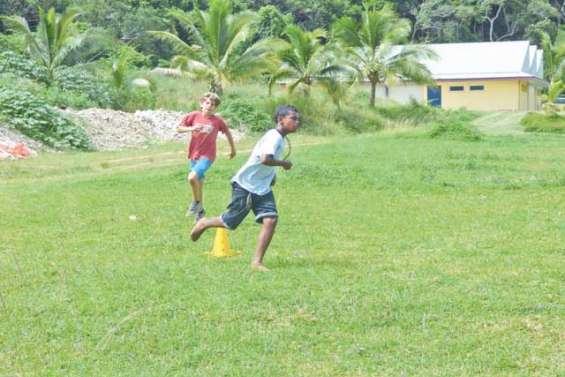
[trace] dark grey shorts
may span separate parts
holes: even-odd
[[[255,221],[262,224],[263,218],[269,217],[274,218],[278,217],[274,195],[272,191],[264,195],[260,195],[254,194],[246,190],[235,182],[232,182],[232,199],[225,212],[220,217],[221,219],[228,229],[234,230],[246,217],[251,209],[255,215]]]

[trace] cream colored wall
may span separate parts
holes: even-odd
[[[520,81],[519,84],[519,110],[522,111],[526,111],[528,110],[529,98],[529,94],[528,83],[524,81]]]
[[[389,86],[389,94],[388,99],[396,101],[400,103],[409,103],[412,99],[420,102],[424,102],[426,98],[425,92],[422,89],[422,85],[414,84],[409,82],[407,83],[401,82],[394,85]],[[376,98],[386,99],[386,93],[384,85],[377,85],[376,90]]]
[[[464,107],[470,110],[490,111],[505,110],[519,110],[521,101],[525,101],[520,96],[520,84],[518,80],[486,80],[482,81],[442,81],[438,83],[442,88],[442,108],[451,109]],[[484,85],[484,91],[469,91],[470,85]],[[453,92],[449,90],[449,86],[463,86],[465,91],[457,92]],[[527,96],[525,103],[527,107]]]
[[[537,97],[538,92],[533,85],[529,85],[528,92],[528,111],[534,111],[538,110],[537,105]]]

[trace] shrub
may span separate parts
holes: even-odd
[[[408,104],[401,104],[390,101],[386,101],[376,105],[374,110],[388,120],[404,123],[422,124],[433,120],[437,115],[438,109],[424,105],[416,101],[412,101]]]
[[[46,98],[55,101],[50,103],[56,106],[63,107],[70,107],[78,109],[89,107],[100,107],[105,108],[110,107],[114,100],[111,88],[108,84],[86,70],[78,67],[65,67],[56,71],[55,82],[56,86],[59,91],[54,90],[52,94]]]
[[[414,125],[422,125],[432,123],[468,123],[477,118],[480,114],[463,109],[446,110],[429,106],[413,100],[407,104],[402,104],[391,102],[385,102],[375,106],[375,111],[388,120],[403,123],[410,123]]]
[[[56,107],[65,109],[67,108],[78,109],[82,109],[96,107],[101,107],[97,102],[92,100],[86,93],[78,91],[66,91],[56,87],[51,87],[43,90],[40,95],[49,105]]]
[[[20,54],[24,52],[26,47],[26,41],[24,36],[17,34],[4,34],[0,33],[0,51],[6,51],[10,50]]]
[[[155,93],[150,88],[142,87],[128,87],[121,90],[116,90],[114,97],[114,108],[120,109],[128,112],[132,112],[137,110],[150,109],[155,108],[156,100]]]
[[[441,123],[433,123],[430,133],[430,137],[435,138],[444,138],[453,140],[472,141],[478,141],[482,139],[482,134],[474,127],[467,123],[459,122],[445,122]]]
[[[30,78],[40,82],[47,82],[47,71],[44,67],[37,64],[25,56],[8,50],[0,53],[0,73],[12,73],[16,74],[20,77]]]
[[[561,115],[557,113],[538,113],[530,112],[521,119],[521,124],[527,132],[542,132],[561,133],[565,133],[565,115]]]
[[[83,129],[73,123],[56,110],[50,107],[43,101],[34,96],[30,93],[25,91],[5,88],[0,88],[0,116],[4,119],[8,126],[15,128],[24,134],[30,137],[41,141],[50,146],[57,148],[69,148],[90,149],[90,144],[89,140]]]
[[[344,109],[335,112],[335,120],[341,124],[346,129],[357,133],[368,132],[372,132],[382,130],[385,126],[385,120],[377,113],[373,111],[360,109],[358,108],[354,110],[347,108],[342,108]]]
[[[273,116],[275,112],[276,107],[283,104],[289,104],[297,108],[300,113],[300,122],[302,130],[315,134],[328,134],[326,123],[333,121],[333,104],[325,102],[317,101],[311,97],[305,97],[297,95],[288,96],[287,94],[283,96],[268,98],[263,104],[264,112],[270,116],[272,124],[274,124]]]
[[[221,106],[220,113],[229,122],[231,128],[247,130],[254,132],[261,132],[272,128],[274,123],[269,114],[261,110],[255,101],[231,95],[226,97]]]
[[[44,98],[51,105],[64,108],[69,107],[80,109],[90,107],[110,107],[113,101],[110,88],[107,84],[85,70],[77,67],[61,67],[55,71],[55,78],[53,84],[41,93],[34,93]],[[28,78],[44,84],[47,82],[47,72],[45,68],[35,63],[25,56],[9,51],[0,52],[0,73],[17,75],[20,78]]]

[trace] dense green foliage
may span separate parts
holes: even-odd
[[[225,118],[228,122],[229,126],[238,129],[253,132],[261,132],[269,129],[273,127],[273,121],[268,113],[261,111],[261,108],[257,106],[257,102],[251,99],[238,96],[228,96],[223,102],[221,109],[221,116]]]
[[[469,0],[465,1],[451,0],[396,0],[392,1],[374,0],[369,2],[381,6],[386,3],[392,4],[401,17],[409,19],[415,26],[413,41],[443,42],[526,39],[534,36],[540,30],[548,32],[554,37],[558,26],[565,18],[565,8],[560,0]],[[93,26],[102,27],[112,32],[116,38],[136,41],[144,52],[160,56],[171,54],[158,44],[151,45],[141,34],[141,30],[167,30],[166,10],[176,8],[189,12],[197,8],[206,8],[209,3],[205,0],[184,0],[150,1],[129,0],[124,1],[82,0],[47,1],[57,7],[57,11],[61,12],[68,8],[79,6],[84,12],[84,20]],[[363,7],[361,0],[278,0],[274,1],[256,0],[234,0],[235,11],[251,10],[260,11],[264,8],[275,8],[286,17],[286,22],[293,22],[309,30],[320,28],[328,29],[338,19],[343,16],[359,18]],[[32,21],[38,17],[34,8],[35,0],[4,0],[0,6],[0,14],[14,14],[24,16]],[[266,33],[261,37],[272,36],[281,30],[279,17],[275,17],[272,26],[264,22],[259,30]],[[140,27],[144,24],[153,26],[148,28]],[[268,16],[263,20],[273,19]]]
[[[325,0],[307,4],[301,0],[269,2],[238,0],[186,1],[130,1],[76,0],[48,1],[41,4],[25,0],[7,0],[0,8],[2,27],[0,31],[0,83],[14,83],[40,103],[61,108],[109,107],[129,111],[156,107],[187,111],[198,107],[198,97],[205,89],[227,94],[223,110],[232,124],[253,131],[266,130],[274,105],[285,102],[294,103],[301,111],[304,130],[317,134],[374,131],[400,124],[419,125],[436,123],[438,132],[466,129],[471,119],[457,119],[473,116],[467,112],[447,112],[413,104],[402,106],[377,103],[375,93],[377,85],[384,85],[385,91],[398,80],[407,79],[424,84],[430,82],[429,72],[420,62],[423,57],[433,57],[430,50],[412,42],[529,39],[544,46],[547,56],[546,74],[552,82],[546,99],[550,102],[563,90],[563,48],[557,31],[562,20],[559,4],[541,0],[497,0],[481,1],[421,0],[387,1]],[[172,82],[149,72],[156,65],[179,68],[189,73]],[[371,84],[367,95],[356,81],[366,80]],[[247,86],[264,87],[261,91],[246,91]],[[371,105],[374,109],[359,104],[360,99]],[[201,84],[202,80],[209,82],[206,89]],[[43,86],[29,84],[28,79]],[[242,89],[250,94],[236,93]],[[158,87],[167,81],[165,89]]]
[[[434,123],[429,135],[433,138],[445,138],[454,140],[469,141],[477,141],[481,140],[482,136],[480,132],[474,127],[468,124],[464,123],[453,123],[449,124],[443,123]]]
[[[0,87],[0,118],[9,126],[17,129],[28,136],[41,141],[50,146],[57,148],[70,148],[89,149],[89,141],[87,136],[80,126],[74,124],[63,116],[60,112],[47,105],[42,101],[25,91]]]
[[[529,113],[521,119],[521,123],[525,130],[529,132],[544,132],[561,133],[565,133],[565,115],[557,113],[550,113],[546,114],[536,113]]]

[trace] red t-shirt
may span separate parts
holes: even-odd
[[[219,116],[214,115],[208,116],[203,115],[201,111],[195,111],[190,113],[183,119],[182,124],[187,127],[194,126],[202,126],[202,129],[197,131],[192,131],[191,140],[188,151],[188,159],[193,160],[204,158],[211,160],[215,160],[216,154],[216,140],[218,132],[219,131],[225,134],[227,131],[227,126],[224,120]]]

